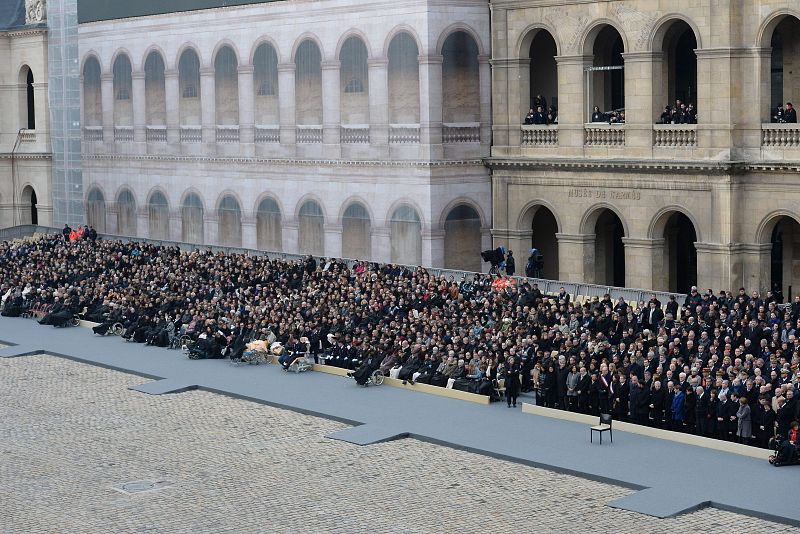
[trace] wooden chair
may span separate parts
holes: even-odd
[[[611,441],[613,444],[612,418],[612,414],[600,414],[599,424],[594,426],[590,427],[590,443],[593,442],[593,436],[594,432],[598,432],[600,435],[600,444],[602,444],[602,438],[603,432],[608,431],[610,435]]]
[[[506,389],[505,384],[505,379],[498,379],[494,388],[494,392],[496,393],[499,400],[501,400],[504,398]]]

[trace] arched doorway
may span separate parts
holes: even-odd
[[[166,240],[170,239],[169,232],[169,206],[166,197],[160,192],[157,191],[152,194],[148,203],[148,229],[150,238]]]
[[[322,113],[323,108],[322,101],[321,56],[319,48],[313,40],[306,40],[301,43],[296,52],[295,59],[296,71],[295,94],[295,103],[297,124],[308,125],[321,125],[323,120]]]
[[[324,215],[321,207],[316,201],[308,200],[301,207],[298,214],[298,239],[299,253],[320,256],[324,255]]]
[[[442,114],[444,123],[472,123],[480,121],[480,84],[479,75],[478,48],[473,38],[464,31],[456,31],[447,37],[441,51],[443,57],[442,70]]]
[[[388,60],[389,122],[395,124],[420,124],[419,68],[418,60],[419,52],[417,44],[411,35],[402,31],[393,37],[388,48]]]
[[[242,243],[241,209],[238,202],[232,195],[226,195],[220,203],[218,211],[218,242],[222,245],[227,246],[240,247]]]
[[[114,62],[113,67],[114,114],[114,126],[132,126],[133,122],[132,91],[132,69],[130,60],[126,54],[119,54]]]
[[[281,213],[280,208],[275,200],[271,198],[265,198],[259,204],[256,217],[257,233],[257,245],[260,250],[277,251],[282,251],[282,236]]]
[[[146,124],[149,126],[166,126],[166,103],[165,80],[165,65],[162,57],[158,52],[154,51],[147,56],[145,63],[145,92]]]
[[[137,234],[136,208],[136,203],[133,195],[130,190],[125,189],[118,194],[117,201],[117,233],[121,235],[134,236]]]
[[[769,44],[771,48],[769,91],[770,98],[771,114],[774,114],[776,104],[785,104],[793,99],[800,100],[800,45],[800,20],[794,16],[786,15],[780,19],[774,27]]]
[[[365,44],[359,37],[353,36],[347,39],[342,46],[339,57],[341,66],[340,73],[341,124],[366,124],[370,123],[369,114],[368,52]]]
[[[594,227],[595,239],[595,256],[594,260],[595,270],[595,283],[605,285],[620,287],[625,287],[625,256],[624,245],[622,240],[625,235],[622,222],[615,212],[609,209],[603,209],[598,215]]]
[[[541,272],[541,277],[546,279],[555,280],[559,279],[559,258],[558,243],[556,235],[558,231],[558,224],[552,211],[544,206],[536,206],[532,208],[535,212],[531,221],[531,248],[536,248],[543,256],[544,262],[544,266]],[[524,261],[527,265],[528,251],[524,251],[524,258],[521,252],[517,261]],[[525,265],[520,265],[520,271],[523,271]]]
[[[800,284],[800,225],[794,218],[784,216],[779,218],[775,224],[771,233],[770,274],[770,288],[777,288],[781,290],[785,302],[790,302],[794,295],[798,295],[798,284]]]
[[[658,33],[656,39],[661,41],[653,47],[664,54],[658,79],[662,80],[662,87],[654,87],[655,96],[661,97],[655,108],[656,114],[660,114],[665,105],[675,106],[678,101],[686,105],[696,103],[697,95],[697,60],[695,50],[697,46],[697,39],[692,28],[684,20],[673,20],[666,23]]]
[[[185,197],[181,208],[182,230],[182,241],[191,243],[200,244],[204,243],[204,210],[202,201],[198,195],[191,193]]]
[[[103,193],[98,188],[94,188],[89,191],[87,198],[87,203],[86,207],[87,211],[87,224],[93,227],[98,232],[103,234],[106,230],[106,205]]]
[[[469,205],[462,204],[451,209],[446,218],[444,225],[445,234],[444,249],[444,268],[454,269],[479,272],[481,268],[481,219],[477,211]]]
[[[555,110],[558,105],[558,85],[557,66],[555,58],[557,54],[557,47],[554,38],[547,30],[538,29],[531,40],[528,51],[528,56],[530,60],[528,79],[522,80],[523,88],[528,89],[523,92],[524,104],[525,108],[529,107],[535,110],[535,102],[540,98],[546,105],[542,111],[547,113],[547,107],[552,106]],[[528,88],[523,87],[527,81]],[[523,108],[523,113],[528,110]]]
[[[587,110],[591,110],[594,106],[598,106],[601,112],[624,109],[625,105],[624,74],[624,62],[623,58],[624,48],[622,37],[614,27],[609,25],[604,25],[595,30],[590,52],[593,57],[593,67],[601,67],[603,70],[593,70],[588,72],[590,93],[587,97]]]
[[[231,47],[225,45],[217,52],[214,62],[215,86],[215,109],[217,125],[239,125],[238,66],[238,61],[235,53]]]
[[[421,236],[421,221],[418,213],[413,207],[404,204],[395,209],[390,218],[390,230],[391,262],[401,264],[417,266],[421,264],[422,241]]]
[[[697,252],[695,246],[697,239],[695,227],[691,221],[684,213],[675,212],[670,215],[665,224],[663,236],[664,240],[664,255],[663,264],[667,281],[667,289],[672,292],[689,293],[690,287],[697,285]]]
[[[22,209],[21,224],[27,224],[38,225],[38,219],[37,196],[35,190],[30,186],[26,186],[22,192]]]
[[[356,202],[349,205],[345,211],[342,218],[342,256],[346,258],[357,259],[369,259],[371,256],[371,223],[369,214],[366,208],[360,203]]]
[[[276,51],[269,43],[262,43],[257,49],[254,55],[253,62],[254,70],[253,74],[255,101],[255,124],[262,125],[279,125],[278,80],[278,60]]]

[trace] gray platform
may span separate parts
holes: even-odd
[[[199,388],[356,425],[328,436],[361,445],[409,437],[641,490],[609,505],[663,518],[709,505],[800,527],[800,495],[797,491],[800,467],[772,468],[766,461],[627,433],[616,433],[614,443],[589,444],[589,428],[581,424],[523,414],[500,403],[487,406],[384,386],[364,388],[345,378],[322,373],[285,373],[277,366],[233,366],[226,360],[190,360],[181,352],[128,343],[116,337],[97,337],[84,328],[55,329],[38,325],[34,320],[0,318],[0,343],[13,345],[0,350],[0,357],[23,357],[28,354],[47,353],[157,379],[134,389],[152,394],[172,393]]]

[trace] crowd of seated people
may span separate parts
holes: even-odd
[[[781,124],[797,124],[797,113],[791,102],[787,102],[785,108],[780,103],[776,105],[771,117],[771,122]]]
[[[375,370],[411,384],[421,383],[490,395],[499,379],[506,379],[506,403],[515,405],[519,392],[534,396],[538,405],[590,414],[612,413],[615,419],[765,447],[776,434],[785,438],[799,414],[800,358],[800,297],[782,307],[780,294],[691,292],[683,299],[631,303],[606,296],[578,304],[565,290],[549,297],[524,277],[513,284],[494,284],[492,275],[466,276],[460,280],[432,274],[425,269],[363,262],[351,267],[337,259],[284,260],[252,255],[233,255],[117,241],[64,241],[59,235],[39,240],[0,244],[0,296],[4,316],[44,303],[67,302],[87,319],[102,324],[119,320],[132,340],[161,346],[170,327],[193,339],[205,357],[235,357],[248,341],[260,339],[270,346],[275,342],[349,369],[362,379]]]

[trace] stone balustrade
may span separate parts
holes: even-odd
[[[255,127],[255,134],[254,139],[257,144],[272,144],[280,142],[280,127],[277,125],[259,125]]]
[[[165,126],[146,126],[146,142],[151,143],[166,143],[167,139],[167,134]]]
[[[444,123],[442,130],[442,137],[443,143],[480,143],[480,123]]]
[[[180,126],[180,143],[200,143],[202,140],[202,130],[200,126]]]
[[[532,147],[543,146],[558,146],[558,125],[521,125],[521,140],[522,146]]]
[[[370,130],[368,125],[342,125],[340,128],[340,136],[342,144],[370,144]]]
[[[216,143],[239,143],[239,125],[217,125],[216,130]]]
[[[297,125],[297,144],[315,144],[322,143],[323,139],[323,127],[320,125]]]
[[[88,141],[95,142],[103,140],[103,130],[102,126],[88,126],[83,128],[83,137],[84,141]]]
[[[762,124],[762,147],[795,148],[800,148],[800,124]]]
[[[389,144],[408,144],[419,143],[420,139],[420,129],[418,124],[391,124],[389,130]]]
[[[35,143],[37,139],[37,135],[35,130],[20,130],[20,143]]]
[[[114,126],[114,142],[132,142],[134,139],[134,132],[132,127],[122,126]]]
[[[625,145],[625,124],[588,123],[584,125],[585,141],[585,146],[612,146],[621,147]]]
[[[659,124],[653,126],[653,147],[695,147],[697,144],[697,124]]]

